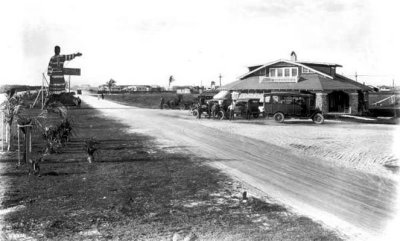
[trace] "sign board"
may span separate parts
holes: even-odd
[[[64,75],[73,75],[80,76],[81,72],[82,71],[78,68],[66,68],[62,69],[64,70]]]
[[[236,91],[232,92],[232,98],[233,100],[237,100],[239,98],[240,92],[234,92]]]

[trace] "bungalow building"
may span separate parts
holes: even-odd
[[[368,92],[370,88],[366,86],[337,73],[336,69],[343,66],[333,63],[312,62],[306,61],[298,61],[295,52],[292,52],[290,60],[281,59],[261,65],[253,66],[248,67],[249,71],[245,74],[241,76],[238,80],[221,87],[220,90],[228,90],[232,92],[237,92],[241,95],[262,96],[263,93],[278,92],[293,92],[308,93],[313,95],[313,105],[325,113],[345,113],[358,114],[364,111],[368,108]]]

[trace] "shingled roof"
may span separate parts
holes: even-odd
[[[291,91],[294,90],[319,91],[346,90],[371,90],[371,88],[357,82],[341,75],[335,74],[334,76],[318,71],[307,64],[331,66],[332,67],[341,67],[341,65],[329,63],[311,62],[297,62],[281,59],[274,61],[266,64],[249,67],[249,72],[239,77],[239,80],[232,82],[219,88],[221,90],[280,90],[278,91],[287,90]],[[301,74],[297,82],[280,82],[268,81],[268,78],[264,76],[252,76],[253,73],[265,67],[275,64],[280,62],[284,62],[311,70],[313,73]]]
[[[235,81],[221,87],[218,89],[225,90],[298,90],[317,91],[340,90],[367,90],[370,88],[363,85],[339,75],[333,79],[330,79],[315,73],[312,74],[302,75],[299,79],[297,83],[291,83],[266,81],[262,80],[257,76]]]

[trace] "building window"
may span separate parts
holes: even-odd
[[[269,71],[269,77],[273,78],[276,77],[297,77],[298,75],[298,71],[297,67],[292,67],[288,68],[270,68]]]
[[[291,68],[291,76],[296,77],[298,74],[298,69],[296,68]]]
[[[276,77],[276,69],[274,68],[270,68],[269,73],[269,77]]]
[[[303,67],[302,68],[302,73],[312,73],[314,72],[309,69],[304,67]]]
[[[290,77],[290,68],[285,68],[284,71],[284,76],[286,77]]]

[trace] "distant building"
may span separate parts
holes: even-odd
[[[106,91],[110,91],[109,90],[108,86],[104,84],[105,85],[102,85],[98,86],[98,91],[104,91],[102,92]]]
[[[142,92],[151,91],[151,87],[147,85],[130,85],[123,88],[124,91],[133,92]]]
[[[115,85],[117,86],[112,86],[111,88],[111,92],[121,92],[123,88],[122,86],[119,86]]]
[[[149,88],[150,86],[150,91],[153,92],[158,92],[165,91],[165,87],[162,87],[158,85],[150,85]]]
[[[193,89],[193,87],[191,86],[179,86],[175,88],[177,94],[191,94]]]
[[[173,86],[172,89],[174,92],[175,90],[177,94],[196,94],[201,93],[204,89],[204,87],[194,86]]]

